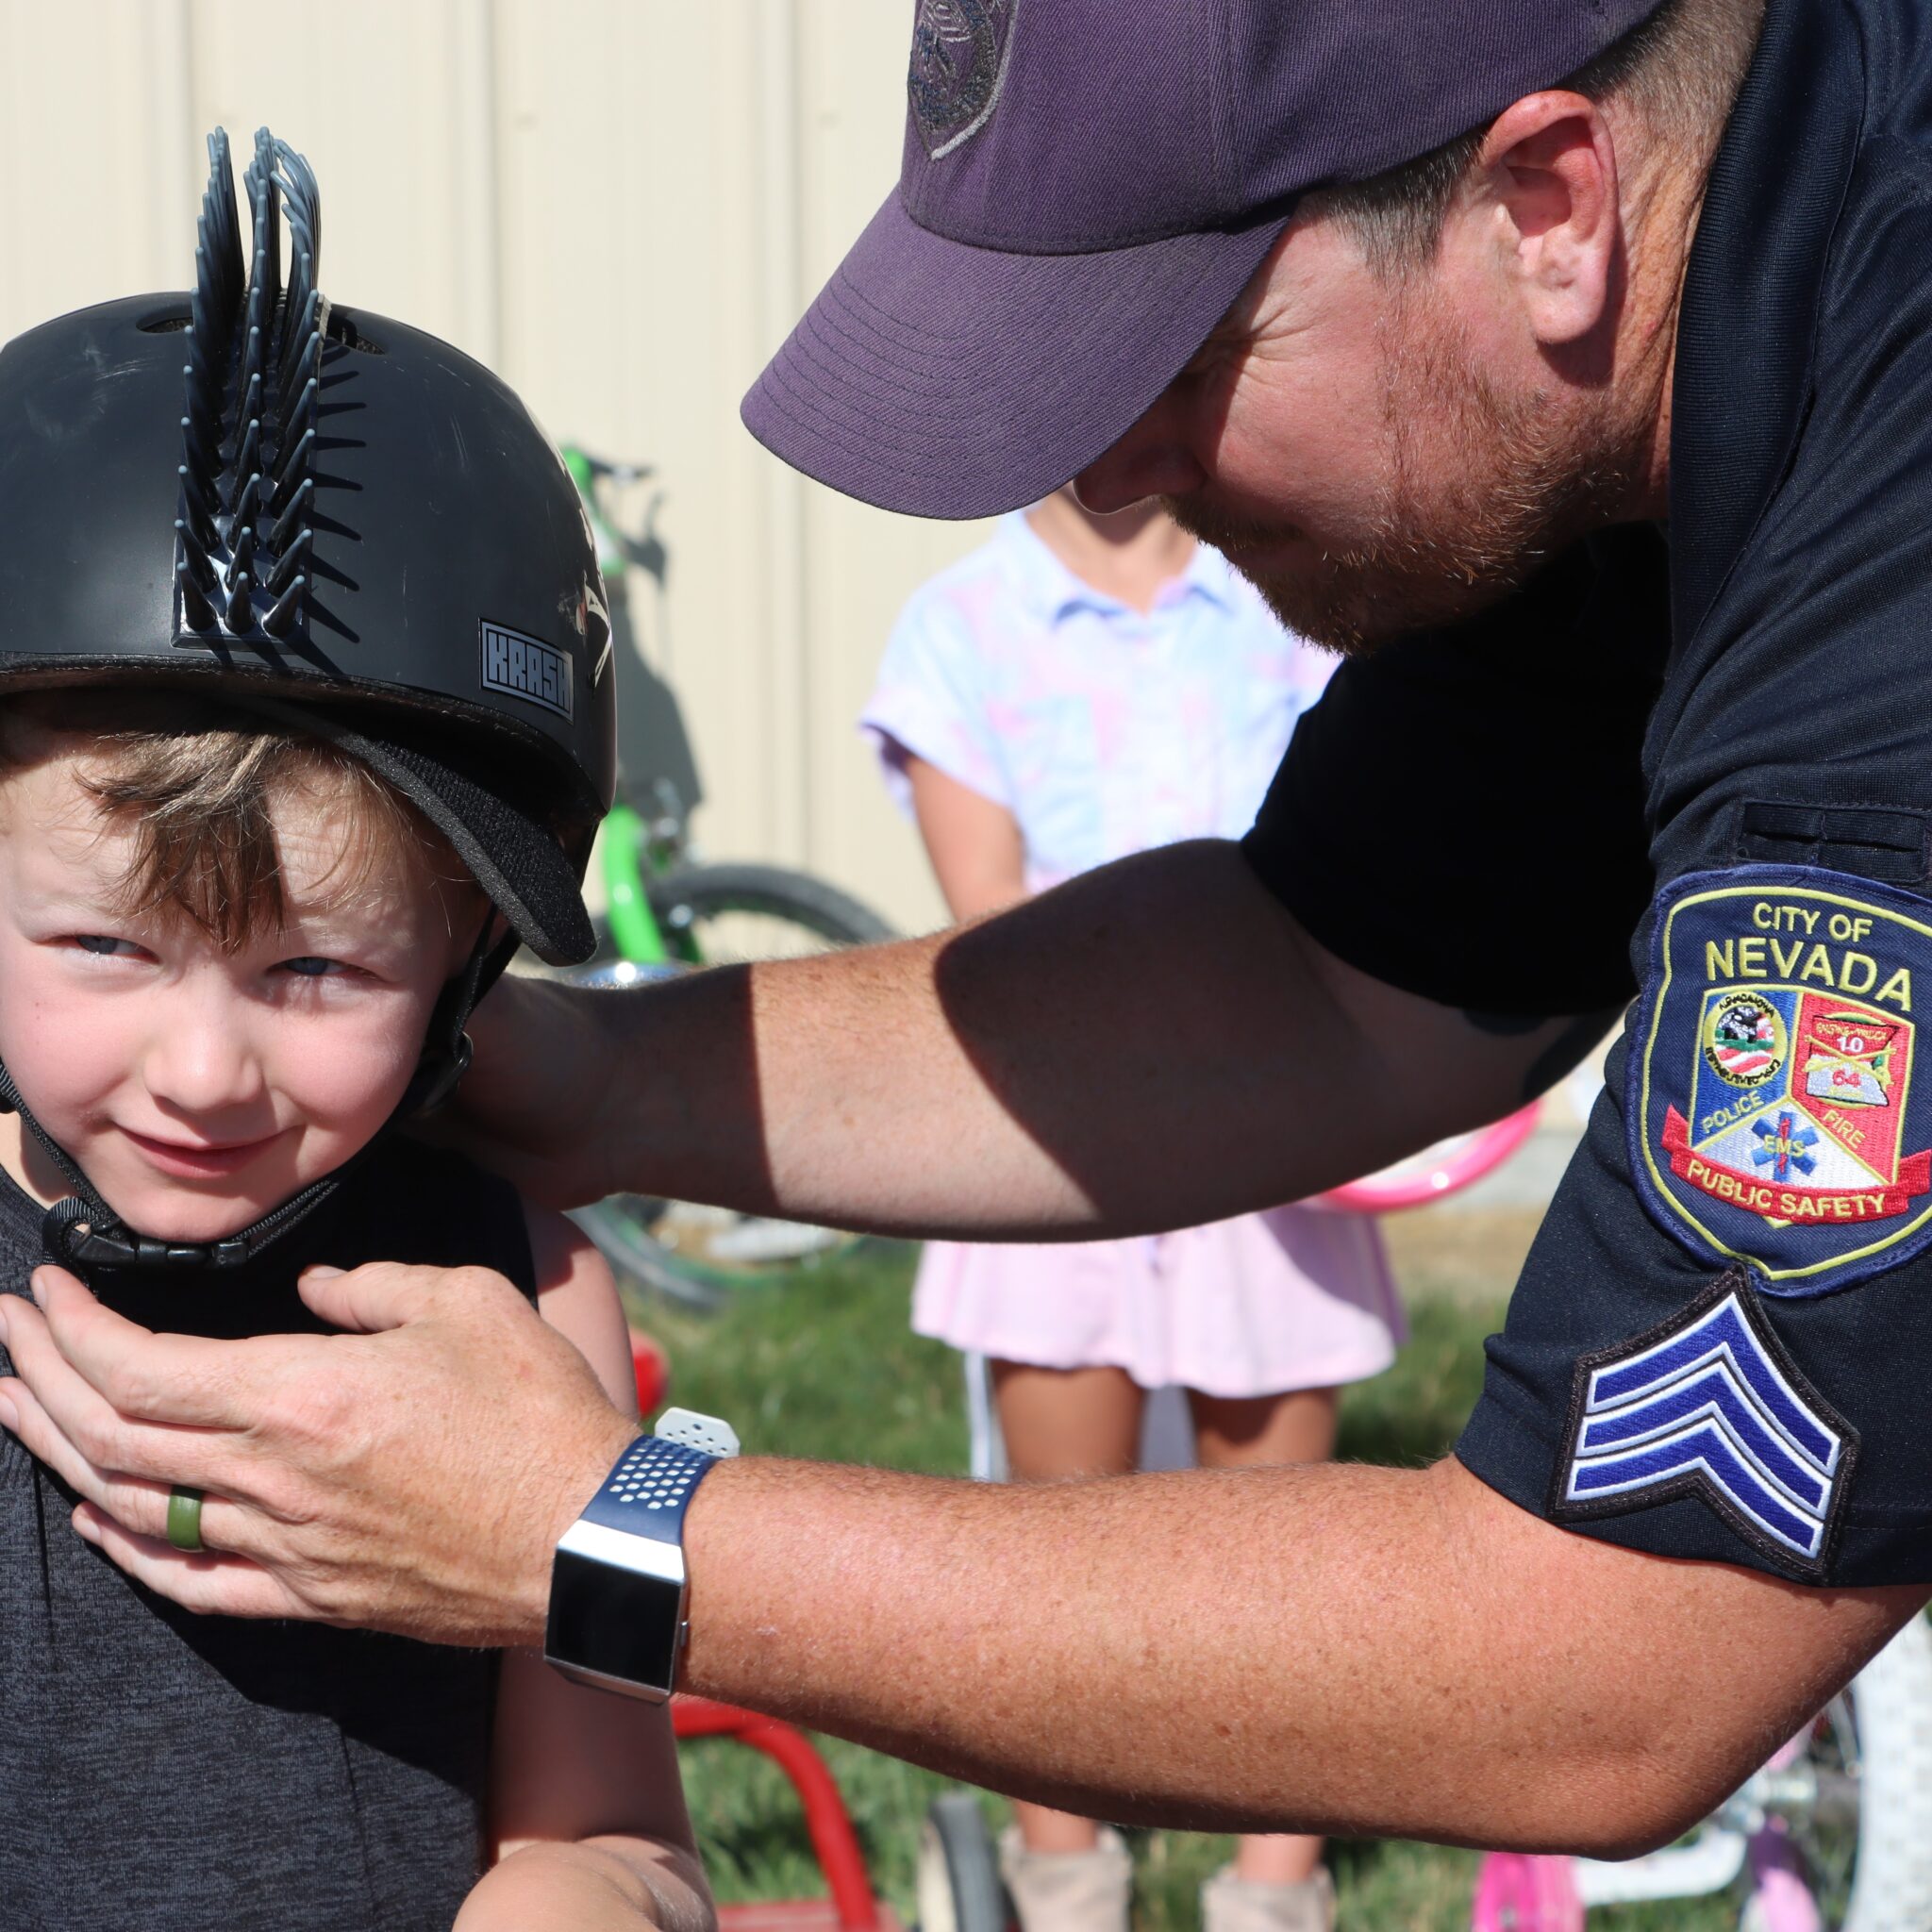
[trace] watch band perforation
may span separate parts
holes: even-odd
[[[642,1436],[622,1455],[584,1514],[588,1520],[668,1541],[675,1538],[694,1487],[717,1458],[687,1445],[654,1436]]]

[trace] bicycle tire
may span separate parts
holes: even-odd
[[[735,914],[756,917],[792,926],[836,948],[886,941],[897,936],[886,923],[855,897],[809,874],[765,864],[735,863],[688,867],[647,881],[646,894],[666,941],[676,947],[703,922],[715,922]],[[694,964],[723,964],[739,958],[770,958],[765,951],[706,950],[700,943]]]
[[[1487,1128],[1458,1135],[1371,1175],[1339,1186],[1305,1204],[1325,1211],[1380,1215],[1424,1206],[1450,1196],[1479,1180],[1518,1152],[1537,1128],[1542,1103],[1535,1101]]]
[[[916,1858],[915,1882],[918,1908],[918,1932],[1005,1932],[1013,1920],[991,1835],[977,1798],[967,1791],[953,1791],[938,1797],[928,1810]]]
[[[1932,1626],[1923,1614],[1913,1617],[1853,1680],[1852,1698],[1859,1740],[1859,1818],[1852,1895],[1842,1932],[1904,1932],[1932,1924]]]
[[[691,1306],[716,1307],[784,1268],[815,1263],[857,1246],[861,1237],[801,1224],[623,1194],[595,1204],[573,1216],[621,1275]],[[646,896],[669,948],[691,965],[701,966],[842,948],[894,938],[891,927],[857,899],[820,879],[782,867],[749,863],[691,866],[646,881]],[[598,923],[599,948],[588,971],[616,958],[607,930]],[[787,930],[805,944],[775,943]]]

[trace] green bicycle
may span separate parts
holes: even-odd
[[[764,863],[699,863],[691,857],[686,802],[675,779],[658,775],[641,798],[627,774],[618,801],[603,825],[594,864],[605,909],[595,920],[599,944],[591,960],[561,974],[575,983],[614,987],[706,966],[807,955],[895,937],[891,927],[859,901],[808,874]],[[844,1232],[645,1196],[618,1194],[576,1212],[575,1218],[624,1278],[693,1305],[714,1305],[770,1274],[844,1249],[857,1239]],[[605,461],[568,444],[563,458],[580,490],[598,542],[622,665],[634,656],[627,582],[633,570],[664,583],[668,558],[655,529],[655,501],[640,532],[622,529],[606,503],[607,491],[644,480],[648,470]]]

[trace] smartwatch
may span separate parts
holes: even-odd
[[[623,1453],[591,1502],[559,1541],[555,1551],[544,1649],[545,1660],[576,1682],[654,1703],[670,1697],[686,1632],[687,1580],[682,1541],[685,1514],[700,1482],[717,1461],[739,1454],[737,1434],[719,1419],[675,1407],[664,1412],[652,1434],[641,1436]]]

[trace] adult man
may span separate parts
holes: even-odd
[[[1005,1492],[754,1460],[708,1476],[691,1513],[689,1681],[1070,1808],[1176,1821],[1627,1850],[1672,1836],[1733,1784],[1924,1601],[1932,1574],[1924,1444],[1910,1424],[1924,1358],[1932,1122],[1912,1080],[1914,976],[1929,970],[1923,690],[1928,557],[1924,69],[1907,0],[1771,0],[1761,31],[1754,0],[1271,9],[1000,7],[922,8],[904,184],[746,405],[759,435],[839,486],[929,513],[996,508],[1077,475],[1096,508],[1154,492],[1228,549],[1292,621],[1352,652],[1243,848],[1181,847],[1099,873],[955,938],[693,981],[601,1005],[530,988],[517,1025],[485,1038],[474,1104],[524,1140],[520,1177],[561,1196],[633,1184],[882,1227],[1087,1234],[1199,1220],[1314,1190],[1548,1085],[1632,988],[1630,937],[1644,986],[1611,1087],[1529,1264],[1459,1457],[1427,1473],[1339,1469]],[[123,1564],[193,1605],[528,1641],[541,1620],[549,1547],[625,1435],[491,1284],[365,1271],[313,1287],[333,1319],[394,1333],[238,1355],[131,1332],[62,1282],[8,1325],[19,1432],[92,1501],[83,1523]],[[205,1486],[208,1557],[182,1565],[153,1541],[171,1482]],[[1751,1001],[1777,1015],[1760,1057],[1733,1039]]]

